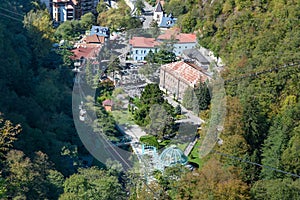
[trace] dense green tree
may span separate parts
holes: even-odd
[[[92,29],[91,28],[94,23],[95,25],[95,17],[93,13],[89,12],[90,13],[87,13],[82,16],[81,17],[80,23],[82,28],[86,30]]]
[[[204,110],[208,109],[208,107],[210,103],[211,97],[209,89],[207,84],[205,83],[200,83],[198,87],[196,88],[195,89],[195,94],[197,98],[199,107],[199,110]]]
[[[182,105],[187,109],[192,109],[193,107],[193,106],[192,102],[195,95],[193,88],[190,88],[190,87],[186,89],[183,96]]]
[[[110,28],[112,31],[129,30],[127,29],[138,28],[142,26],[142,25],[141,21],[137,18],[131,16],[130,12],[130,8],[126,5],[125,1],[121,0],[123,1],[118,1],[118,8],[111,8],[106,11],[102,11],[98,16],[97,19],[97,23],[102,26],[106,26]]]
[[[174,133],[174,119],[175,115],[174,113],[174,109],[165,99],[164,101],[163,92],[159,88],[158,84],[148,84],[144,89],[139,100],[138,109],[134,111],[134,118],[137,124],[144,126],[148,125],[147,127],[152,134],[159,135],[160,139],[165,135],[170,135]],[[163,111],[161,109],[165,110],[164,114],[158,114],[157,110]],[[157,113],[160,117],[157,118]],[[157,131],[161,133],[157,133]],[[163,122],[163,124],[160,123]]]
[[[143,10],[145,7],[144,1],[142,0],[137,0],[135,3],[135,7],[137,11],[137,14],[140,15],[141,15]]]
[[[5,155],[13,146],[14,141],[17,140],[17,134],[19,134],[21,130],[20,124],[15,126],[8,120],[5,120],[5,121],[0,117],[0,155],[0,159],[2,156],[2,159]]]
[[[115,74],[116,72],[120,72],[121,69],[120,60],[118,57],[112,56],[110,60],[110,63],[108,65],[107,71],[110,72],[114,73],[113,74],[112,78],[113,78],[114,81],[115,79]]]
[[[155,136],[150,135],[147,135],[140,137],[140,142],[146,145],[153,146],[157,148],[159,147],[159,144]]]
[[[170,1],[165,3],[164,6],[164,10],[167,14],[172,13],[174,17],[176,17],[180,16],[184,14],[186,14],[187,10],[186,6],[184,3],[182,6],[182,2],[178,0],[172,0]]]
[[[73,21],[67,21],[61,24],[56,30],[55,35],[60,39],[68,40],[72,41],[76,39],[80,34],[84,32],[85,29],[82,26],[80,21],[76,20],[71,20]],[[86,26],[90,26],[90,24],[83,24]],[[86,21],[87,23],[89,19],[87,17]]]
[[[64,192],[59,199],[68,199],[72,200],[91,199],[107,200],[114,199],[126,199],[126,194],[122,191],[122,187],[119,182],[117,177],[109,175],[103,170],[98,169],[95,167],[87,169],[79,169],[78,173],[71,176],[64,182]]]
[[[289,178],[285,178],[285,179],[262,180],[259,181],[255,183],[251,190],[254,199],[269,200],[275,200],[280,199],[284,200],[295,199],[299,199],[300,197],[300,183],[298,179],[295,180],[295,181]]]
[[[296,154],[291,152],[292,146],[295,145],[294,141],[298,136],[299,134],[296,127],[298,122],[300,118],[300,109],[299,104],[293,104],[285,106],[283,110],[277,116],[274,120],[274,124],[269,129],[268,137],[265,141],[263,151],[263,155],[262,164],[279,169],[284,169],[284,167],[282,159],[285,159],[285,164],[286,164],[287,170],[296,170],[295,173],[299,172],[297,163],[296,166],[294,161],[288,159],[288,157]],[[261,176],[266,179],[282,178],[283,174],[272,171],[263,168]],[[287,154],[288,151],[291,154]],[[287,147],[289,143],[289,148]],[[286,162],[288,160],[290,161]]]
[[[174,121],[173,117],[169,114],[163,106],[164,105],[153,104],[150,108],[149,114],[150,122],[146,128],[147,132],[152,135],[156,136],[157,138],[161,140],[165,137],[169,135],[172,135],[174,130]]]
[[[244,182],[237,178],[237,174],[229,168],[222,167],[222,164],[212,157],[210,160],[206,162],[204,166],[199,170],[189,173],[183,176],[180,180],[175,182],[174,191],[175,199],[237,199],[250,199],[249,191],[249,187]]]
[[[99,14],[108,10],[108,7],[107,9],[108,5],[106,4],[107,3],[103,1],[105,0],[100,0],[97,5],[96,9],[98,14]]]
[[[158,104],[162,104],[164,102],[163,95],[162,91],[159,88],[158,84],[147,84],[142,93],[141,96],[140,101],[141,99],[141,103],[146,105],[150,108],[151,105]]]
[[[154,64],[155,62],[155,54],[151,49],[145,57],[145,60],[150,64]]]
[[[163,50],[159,50],[158,52],[154,54],[154,57],[155,63],[161,64],[165,64],[174,62],[176,61],[176,57],[175,53],[174,53],[171,51]]]
[[[181,28],[181,31],[185,33],[189,33],[193,31],[195,26],[196,26],[197,22],[195,17],[190,13],[188,13],[186,14],[181,16],[181,18],[180,18],[178,23]]]

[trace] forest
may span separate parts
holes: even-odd
[[[2,0],[0,7],[0,59],[1,63],[0,90],[0,131],[0,199],[156,199],[264,199],[281,200],[300,199],[300,100],[299,62],[300,34],[300,2],[295,0],[188,0],[184,1],[172,0],[165,1],[165,11],[172,11],[178,19],[178,26],[184,32],[197,31],[200,45],[212,50],[216,56],[221,57],[226,67],[221,76],[224,78],[227,97],[227,113],[223,129],[220,137],[223,141],[222,145],[216,145],[211,153],[202,159],[203,165],[198,169],[191,172],[178,166],[168,168],[163,174],[157,173],[156,177],[157,181],[147,185],[137,172],[123,172],[119,164],[112,162],[103,164],[93,163],[92,167],[86,168],[80,158],[88,155],[77,134],[73,123],[71,94],[73,85],[73,75],[71,69],[64,64],[63,56],[50,49],[55,41],[53,27],[49,14],[38,4],[23,0]],[[259,75],[247,76],[241,79],[233,80],[259,71],[270,71]],[[205,136],[205,126],[200,135]],[[103,11],[102,18],[107,14]]]

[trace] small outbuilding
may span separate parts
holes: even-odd
[[[113,103],[113,101],[109,99],[105,100],[102,102],[102,104],[106,111],[112,111]]]

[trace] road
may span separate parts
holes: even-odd
[[[153,15],[143,15],[143,18],[144,16],[146,20],[143,22],[143,28],[150,28],[150,25],[153,19]],[[151,6],[148,2],[144,1],[145,8],[143,9],[146,11],[153,11],[154,9],[155,8]]]

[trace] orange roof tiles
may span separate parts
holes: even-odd
[[[86,43],[104,43],[105,39],[105,38],[104,36],[100,36],[95,34],[94,35],[88,36],[87,35],[85,39]]]
[[[96,57],[96,56],[100,49],[100,47],[81,46],[80,46],[77,48],[70,51],[73,53],[73,54],[74,55],[69,57],[74,60],[83,58],[92,58]]]
[[[192,33],[187,34],[185,33],[180,33],[178,29],[170,29],[172,30],[168,30],[163,34],[158,37],[159,40],[169,40],[173,38],[179,41],[177,42],[179,43],[193,43],[197,42],[197,39],[196,34]]]
[[[204,73],[200,70],[200,67],[194,64],[185,62],[183,61],[177,61],[179,62],[170,63],[162,66],[162,70],[163,69],[177,78],[178,78],[186,82],[190,85],[192,86],[195,85],[201,81],[201,82],[205,82],[209,77]]]
[[[134,47],[139,47],[148,48],[152,48],[159,45],[159,42],[155,41],[155,38],[151,38],[139,37],[134,37],[128,42]]]

